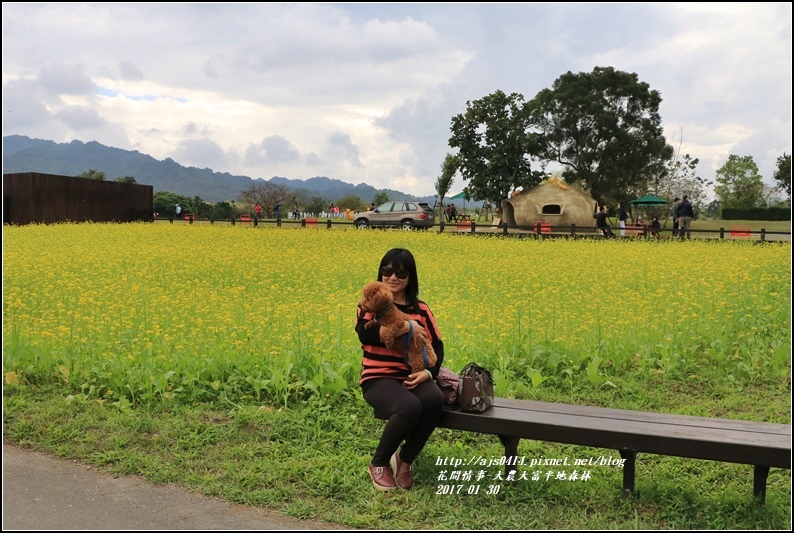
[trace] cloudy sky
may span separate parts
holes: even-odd
[[[431,196],[448,147],[450,118],[466,110],[466,103],[499,91],[521,93],[528,101],[566,72],[591,72],[596,65],[634,73],[662,96],[660,112],[668,141],[701,160],[700,175],[711,180],[730,154],[752,157],[769,184],[779,156],[792,153],[792,3],[644,3],[640,4],[446,3],[223,3],[3,3],[3,136],[14,134],[62,142],[91,140],[191,166],[259,178],[306,179],[319,176]],[[459,192],[466,183],[457,178],[451,192]]]

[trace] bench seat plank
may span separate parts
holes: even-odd
[[[498,435],[579,445],[747,464],[791,468],[791,427],[780,424],[757,423],[760,431],[753,431],[750,423],[736,424],[731,420],[703,418],[698,425],[698,417],[646,413],[582,406],[571,406],[579,409],[561,409],[559,404],[549,404],[549,410],[545,409],[542,402],[525,402],[532,404],[523,410],[514,399],[509,407],[498,402],[485,413],[466,413],[451,410],[443,416],[440,427],[473,431]]]
[[[766,432],[791,437],[791,425],[782,424],[687,415],[669,414],[598,407],[502,398],[496,398],[494,405],[499,407],[519,409],[523,411],[532,410],[543,412],[566,414],[581,414],[591,417],[618,418],[626,420],[657,422],[668,422],[683,425],[691,425],[697,427],[713,427],[718,429],[731,428],[739,430],[744,429],[755,433]]]

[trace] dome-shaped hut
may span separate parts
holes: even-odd
[[[553,226],[569,226],[573,224],[579,227],[595,227],[595,220],[593,216],[596,203],[594,199],[575,185],[568,185],[552,179],[503,201],[501,206],[502,222],[512,226],[533,226],[538,222],[542,221]]]

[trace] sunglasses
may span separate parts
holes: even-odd
[[[406,279],[409,275],[409,271],[405,269],[399,269],[395,270],[394,268],[390,267],[381,267],[381,275],[386,278],[390,278],[394,273],[398,279]]]

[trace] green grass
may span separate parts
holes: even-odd
[[[282,230],[161,224],[27,226],[4,229],[3,402],[4,439],[123,475],[139,475],[153,483],[174,483],[237,503],[271,507],[292,515],[368,529],[791,529],[791,470],[771,469],[765,507],[754,504],[751,466],[639,454],[637,468],[638,499],[621,499],[622,474],[617,467],[593,467],[589,481],[533,480],[504,484],[493,478],[480,481],[478,494],[442,494],[438,458],[500,456],[503,450],[496,437],[438,429],[416,463],[416,490],[386,495],[374,491],[365,470],[383,427],[363,401],[357,384],[361,353],[352,325],[360,290],[385,250],[393,246],[409,246],[420,264],[423,292],[438,318],[446,349],[446,366],[458,371],[471,359],[493,370],[498,395],[565,403],[791,424],[791,284],[790,243],[691,241],[524,239],[483,238],[427,232]],[[528,458],[618,456],[617,451],[522,440],[518,453]],[[684,275],[675,276],[679,257],[694,258]]]
[[[759,231],[764,228],[767,231],[772,231],[791,232],[791,221],[769,221],[747,220],[732,220],[710,219],[698,219],[693,222],[693,229],[698,229],[716,231],[723,227],[727,232],[733,226],[746,226],[750,227],[751,231]]]
[[[76,399],[57,387],[6,386],[4,393],[4,435],[6,440],[71,459],[77,459],[118,475],[139,475],[153,483],[177,483],[195,492],[219,497],[230,502],[279,509],[296,518],[328,521],[352,528],[379,529],[786,529],[790,526],[791,478],[789,470],[771,469],[766,506],[758,506],[752,499],[752,468],[748,466],[639,454],[637,468],[638,499],[622,500],[620,493],[622,471],[615,467],[593,467],[590,481],[519,481],[512,485],[488,479],[478,483],[465,483],[462,494],[440,494],[438,476],[446,468],[435,465],[439,457],[501,456],[501,446],[495,437],[438,429],[417,462],[415,490],[384,494],[373,490],[364,470],[383,423],[373,418],[370,409],[357,399],[331,402],[316,401],[282,410],[275,406],[239,405],[154,406],[122,410],[99,402]],[[781,384],[768,383],[749,391],[731,390],[716,399],[712,391],[700,387],[672,391],[662,381],[646,384],[649,405],[665,405],[672,395],[698,405],[703,415],[733,410],[748,403],[765,403],[771,412],[789,410],[789,391]],[[619,456],[616,451],[522,440],[518,453],[528,458]],[[615,408],[634,405],[600,389],[582,388],[571,398],[567,392],[550,391],[539,399],[551,401],[585,401],[600,403],[608,398]],[[471,485],[479,485],[478,495],[465,494]],[[496,495],[486,494],[491,486],[501,487]]]

